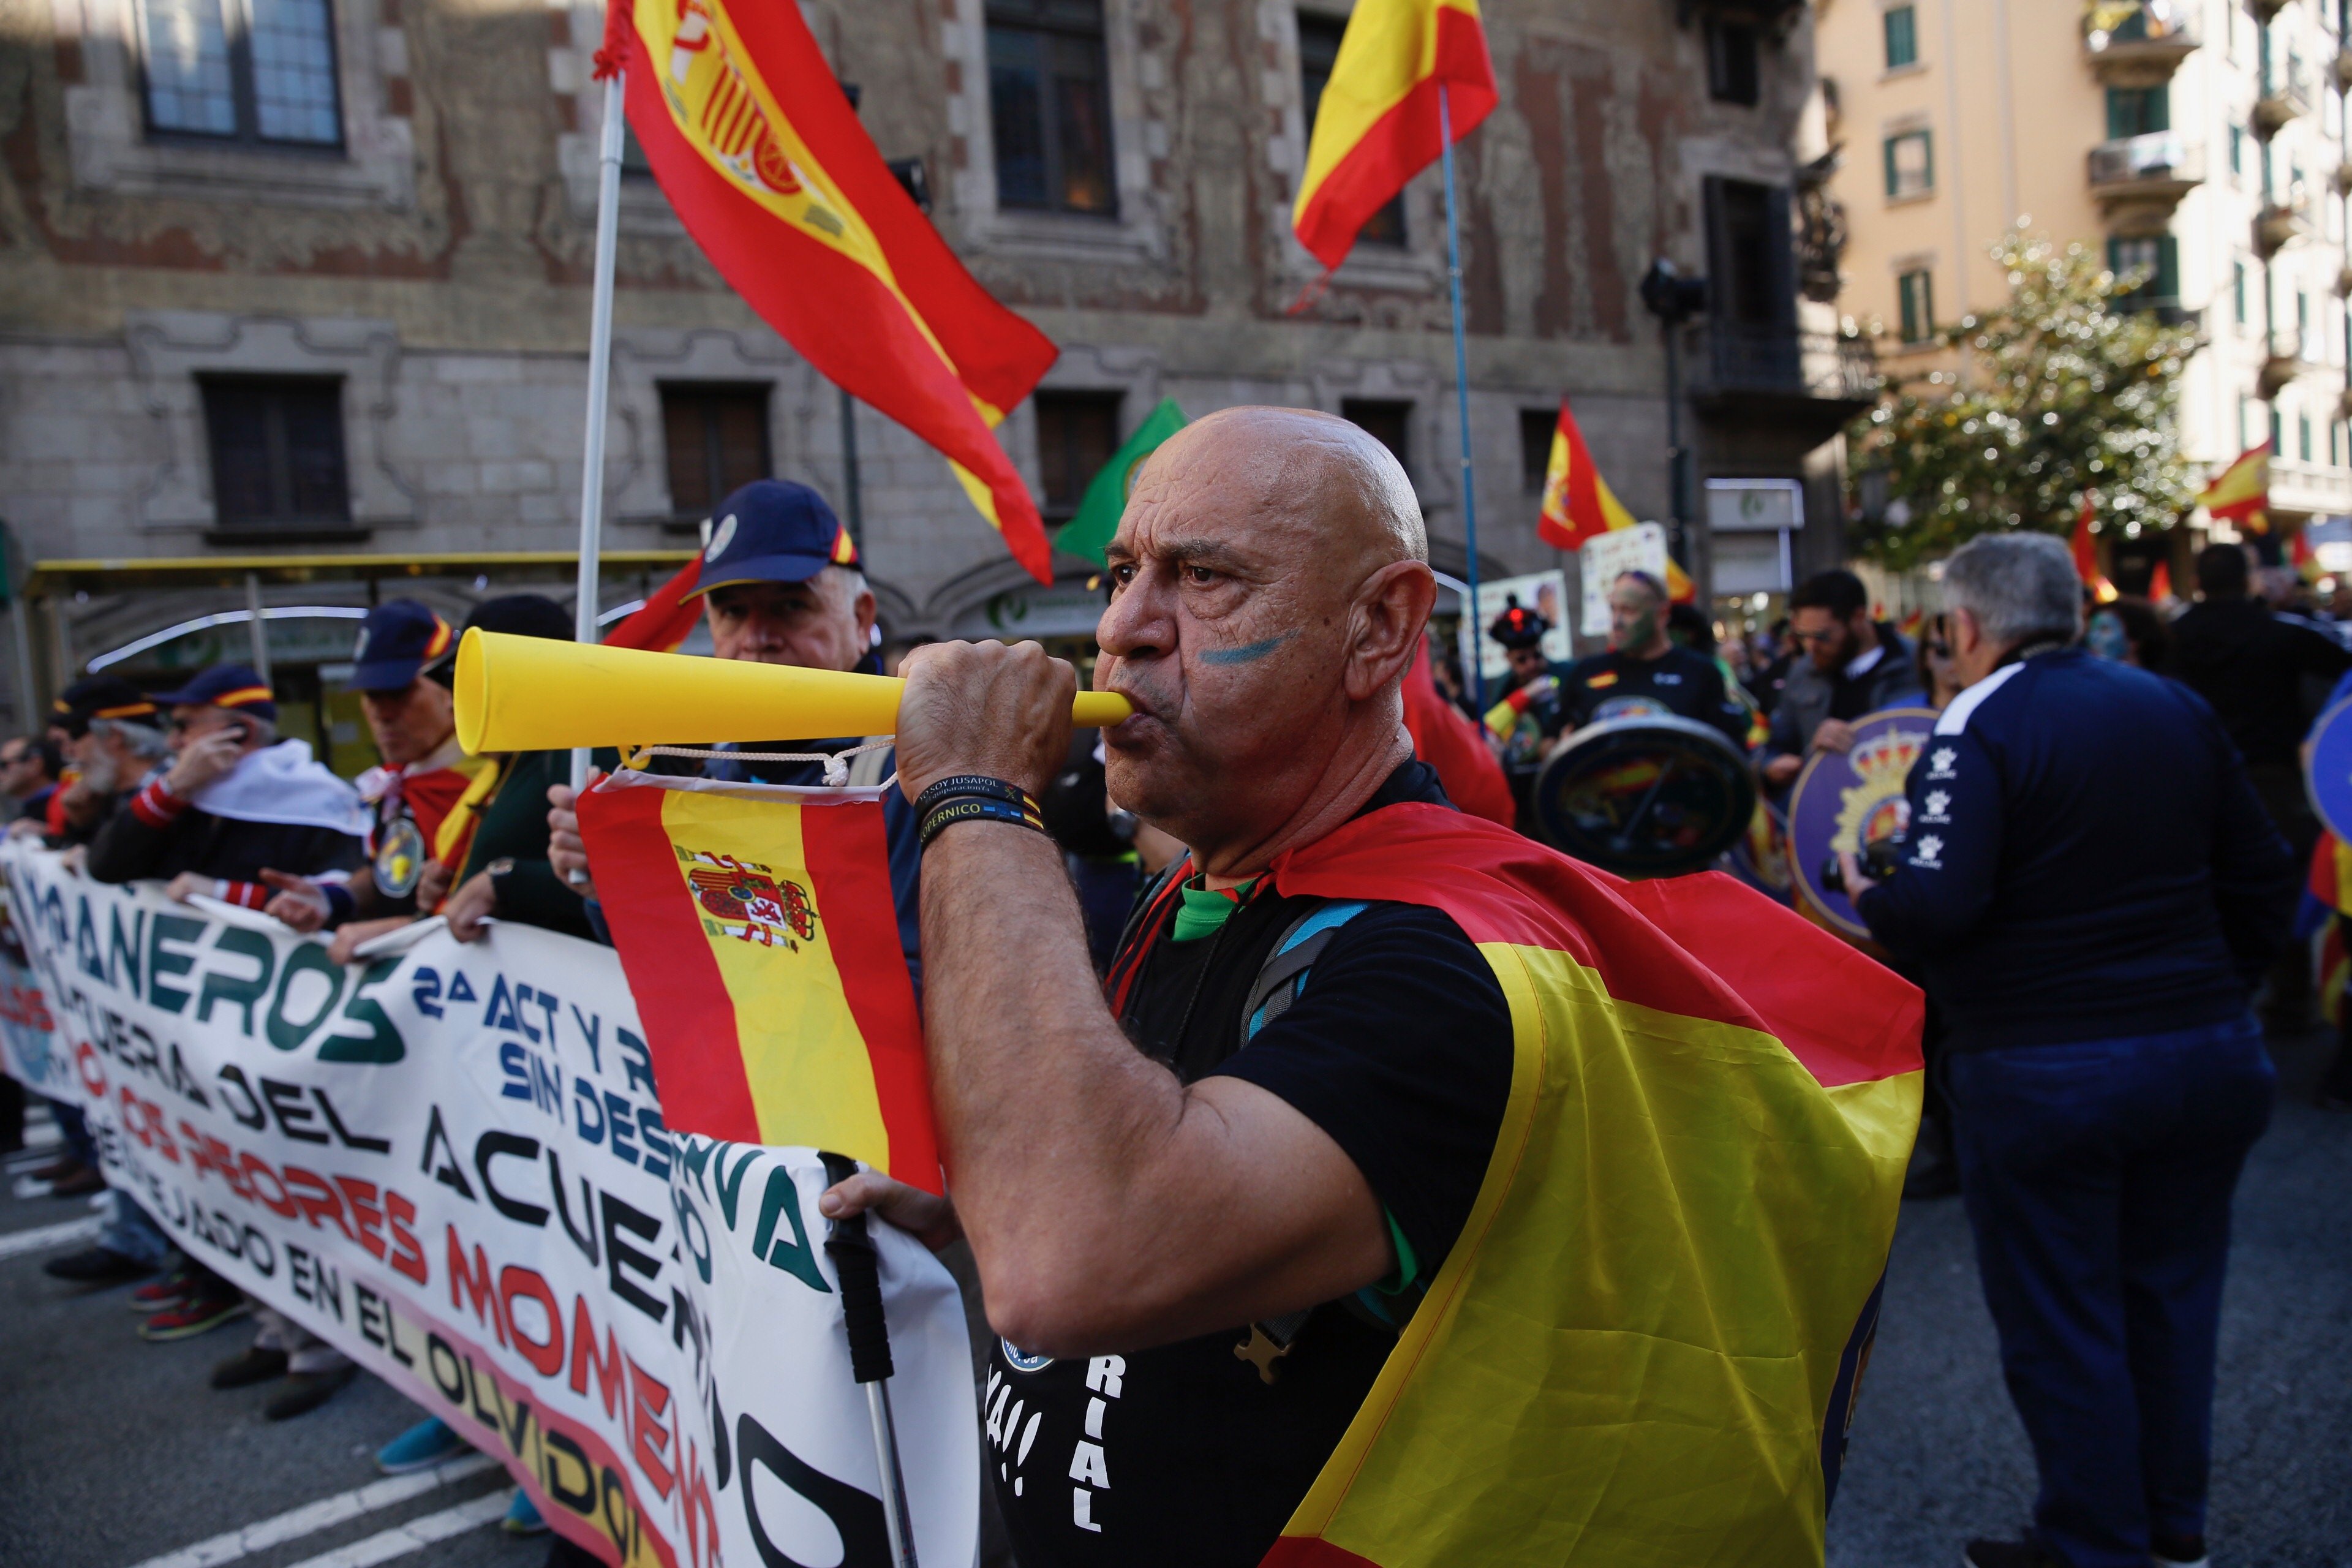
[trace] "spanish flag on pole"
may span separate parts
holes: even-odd
[[[1509,1002],[1517,1053],[1503,1124],[1468,1221],[1358,1413],[1265,1563],[1267,1568],[1721,1568],[1822,1563],[1826,1517],[1877,1318],[1880,1290],[1921,1101],[1920,993],[1846,944],[1719,873],[1632,884],[1580,865],[1501,827],[1442,807],[1407,803],[1372,813],[1274,862],[1280,891],[1338,900],[1399,900],[1444,910],[1476,944]]]
[[[766,0],[612,0],[599,75],[625,68],[627,117],[673,209],[729,283],[822,374],[943,452],[975,505],[1035,578],[1051,582],[1050,551],[1034,500],[992,430],[1034,387],[1058,353],[1043,333],[994,300],[968,272],[887,169],[793,5]]]
[[[1294,209],[1294,228],[1302,244],[1330,269],[1343,262],[1363,225],[1397,195],[1406,183],[1442,153],[1438,89],[1448,87],[1451,138],[1457,143],[1492,111],[1498,99],[1477,0],[1359,0],[1349,18],[1312,129],[1305,175]]]
[[[666,1116],[671,1128],[746,1143],[813,1147],[848,1155],[933,1194],[943,1190],[916,998],[897,926],[879,790],[730,785],[622,772],[583,795],[579,811],[606,920],[646,1028]]]
[[[1538,523],[1538,538],[1556,548],[1574,552],[1602,533],[1633,527],[1636,521],[1600,474],[1567,399],[1563,396],[1549,456]],[[1681,567],[1668,556],[1666,575],[1670,599],[1676,604],[1695,602],[1695,585]]]
[[[602,639],[604,646],[675,653],[704,614],[705,602],[692,593],[698,583],[702,563],[699,554],[690,557],[674,576],[648,594],[640,607],[617,623]]]
[[[2268,464],[2271,450],[2267,443],[2243,452],[2208,484],[2196,499],[2214,519],[2231,521],[2241,531],[2264,535],[2269,532],[2268,504]]]

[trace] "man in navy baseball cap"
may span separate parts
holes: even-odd
[[[231,663],[210,667],[177,690],[152,694],[151,700],[164,710],[211,708],[237,712],[274,724],[278,715],[271,687],[249,666]],[[175,721],[186,717],[174,714]]]
[[[856,544],[824,498],[804,484],[763,479],[734,491],[713,511],[711,531],[693,593],[707,597],[707,618],[717,657],[814,669],[880,673],[875,652],[876,599],[863,574]],[[893,790],[883,800],[904,949],[915,954],[916,868],[919,854],[914,821],[900,792]],[[570,789],[551,789],[551,860],[568,885],[595,897]],[[699,771],[711,779],[800,786],[821,784],[826,770],[817,763],[749,761],[730,756],[707,763]],[[743,752],[838,752],[860,743],[858,738],[795,739],[740,747]],[[852,782],[879,784],[892,770],[893,752],[877,750],[852,759]]]
[[[389,600],[371,610],[362,624],[353,655],[354,664],[349,684],[364,693],[386,693],[405,690],[425,668],[454,647],[455,636],[447,623],[431,608],[411,598]]]

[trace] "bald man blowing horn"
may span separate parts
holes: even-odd
[[[1108,554],[1113,594],[1098,628],[1097,685],[1129,697],[1137,712],[1106,735],[1110,795],[1191,847],[1139,903],[1106,984],[1092,970],[1079,911],[1054,843],[1013,812],[941,816],[939,804],[1042,788],[1066,755],[1074,673],[1034,645],[931,645],[909,655],[898,738],[901,786],[914,800],[939,784],[927,819],[921,916],[927,1044],[952,1204],[864,1174],[824,1195],[828,1215],[871,1207],[936,1246],[969,1237],[999,1341],[986,1392],[985,1465],[1025,1568],[1070,1563],[1248,1565],[1265,1559],[1342,1442],[1356,1443],[1382,1368],[1405,1336],[1478,1297],[1449,1258],[1515,1240],[1517,1157],[1498,1157],[1498,1137],[1541,1142],[1541,1122],[1513,1089],[1551,1072],[1505,994],[1503,973],[1423,882],[1463,858],[1509,857],[1590,899],[1613,899],[1597,878],[1451,808],[1404,731],[1400,689],[1435,598],[1423,522],[1406,476],[1388,451],[1349,422],[1306,411],[1242,408],[1196,422],[1148,460]],[[1507,868],[1479,894],[1569,931],[1568,922],[1507,887]],[[1382,1421],[1365,1473],[1411,1438],[1412,1421]],[[1562,1462],[1544,1428],[1526,1428],[1538,1474]],[[1404,1359],[1450,1377],[1444,1352]],[[1550,1373],[1530,1361],[1530,1398]]]

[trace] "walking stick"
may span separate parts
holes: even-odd
[[[917,1568],[917,1556],[907,1503],[887,1383],[894,1371],[878,1277],[878,1258],[863,1214],[833,1222],[824,1250],[835,1264],[840,1283],[854,1376],[866,1390],[893,1568]],[[829,1186],[856,1174],[856,1163],[842,1155],[822,1152]]]

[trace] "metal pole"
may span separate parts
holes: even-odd
[[[1685,456],[1681,434],[1680,347],[1677,335],[1678,322],[1669,321],[1663,323],[1664,359],[1669,476],[1670,555],[1687,570],[1689,565],[1687,555],[1685,481]]]
[[[886,1525],[894,1568],[917,1568],[918,1563],[887,1378],[866,1383],[886,1515]]]
[[[845,387],[839,390],[841,432],[844,454],[845,481],[844,498],[847,523],[853,542],[862,551],[866,543],[863,531],[858,447],[856,426],[856,400]]]
[[[269,660],[257,574],[249,571],[245,577],[250,647],[254,667],[265,686],[272,683],[272,671]]]
[[[599,161],[599,195],[593,283],[592,326],[581,507],[581,537],[575,610],[575,636],[583,646],[599,640],[601,529],[604,507],[604,450],[608,408],[619,190],[625,126],[623,72],[615,71],[605,82]],[[590,768],[590,749],[578,747],[572,752],[571,781],[575,791],[585,787]]]
[[[887,1385],[895,1372],[878,1275],[878,1258],[865,1215],[831,1222],[824,1249],[835,1266],[854,1378],[866,1389],[892,1568],[919,1568]],[[820,1151],[828,1185],[837,1184],[856,1173],[856,1163],[845,1156]]]
[[[13,531],[0,524],[0,575],[5,578],[8,607],[16,670],[17,726],[28,734],[40,734],[46,717],[38,702],[30,623],[30,606],[25,590],[24,575],[17,569]]]
[[[1455,181],[1448,88],[1442,79],[1438,87],[1454,344],[1456,365],[1460,453],[1460,480],[1464,509],[1469,595],[1467,614],[1475,625],[1479,614],[1477,601],[1480,569],[1476,523]],[[1465,675],[1473,690],[1475,706],[1481,713],[1486,710],[1482,658],[1475,658]]]

